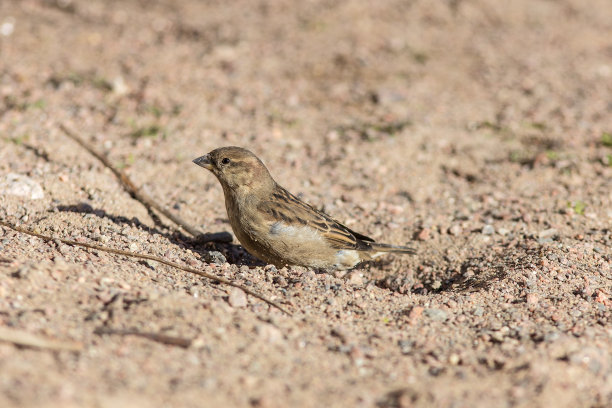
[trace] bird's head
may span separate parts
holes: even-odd
[[[255,190],[275,184],[264,164],[251,151],[238,147],[231,146],[216,149],[205,155],[193,160],[194,163],[211,171],[218,179],[223,186],[224,190],[228,188],[232,191],[242,190],[240,189]]]

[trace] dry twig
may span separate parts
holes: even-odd
[[[58,126],[66,135],[80,145],[112,171],[132,197],[142,203],[149,212],[154,214],[152,210],[155,209],[169,219],[193,236],[197,238],[199,242],[232,242],[232,236],[228,232],[210,233],[204,233],[198,229],[190,225],[177,215],[168,210],[168,208],[159,204],[134,184],[126,174],[114,166],[105,155],[97,151],[94,147],[65,126],[63,123]]]
[[[0,341],[12,343],[18,346],[53,350],[60,351],[72,351],[76,352],[81,351],[83,347],[82,343],[74,341],[63,341],[44,338],[22,330],[8,328],[6,327],[0,327]]]
[[[82,243],[61,238],[56,238],[37,233],[17,226],[12,225],[4,221],[0,220],[0,225],[21,233],[36,237],[48,241],[58,241],[68,245],[77,246],[130,257],[155,261],[193,274],[198,275],[213,281],[230,286],[238,288],[250,295],[261,300],[287,314],[291,316],[291,313],[277,303],[268,299],[262,295],[232,281],[215,275],[178,264],[153,255],[141,254],[101,246],[87,243]]]
[[[141,337],[161,343],[186,348],[190,347],[192,343],[192,339],[171,336],[159,333],[146,332],[142,332],[132,329],[127,330],[107,328],[105,327],[99,327],[94,330],[94,334],[101,335],[121,335],[123,336],[132,335]]]

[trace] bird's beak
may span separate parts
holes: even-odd
[[[193,160],[193,162],[197,165],[212,171],[213,168],[212,163],[210,159],[208,154],[203,156],[202,156]]]

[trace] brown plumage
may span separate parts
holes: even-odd
[[[350,229],[324,213],[305,203],[276,183],[263,163],[251,151],[238,147],[222,147],[194,160],[194,163],[211,171],[222,185],[228,217],[234,233],[244,248],[259,259],[279,267],[290,265],[298,265],[329,270],[341,270],[353,268],[362,261],[369,260],[389,252],[408,254],[415,253],[413,248],[377,243],[372,239]]]

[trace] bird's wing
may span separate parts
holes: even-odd
[[[347,249],[366,250],[371,249],[370,243],[375,241],[364,235],[353,231],[326,214],[305,203],[282,187],[278,186],[275,190],[270,200],[261,202],[257,208],[269,222],[281,222],[287,225],[297,227],[307,226],[317,231],[329,242],[331,246],[337,249]]]

